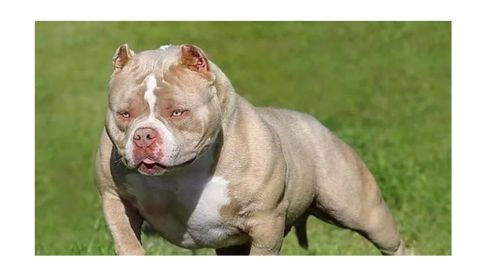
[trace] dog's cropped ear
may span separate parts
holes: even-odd
[[[185,44],[181,46],[181,53],[180,64],[208,79],[213,79],[214,75],[210,72],[210,68],[208,59],[206,55],[200,48],[193,45]]]
[[[134,51],[130,49],[129,48],[127,44],[122,44],[124,45],[119,46],[115,52],[113,59],[113,67],[114,73],[116,73],[120,71],[128,62],[134,55]]]

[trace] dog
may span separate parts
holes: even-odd
[[[96,160],[96,182],[102,198],[104,216],[114,241],[115,252],[119,255],[145,255],[141,242],[141,225],[146,222],[169,242],[184,248],[214,248],[218,255],[276,255],[280,252],[284,236],[295,226],[300,245],[307,247],[306,222],[309,215],[357,232],[373,243],[385,255],[402,255],[406,253],[405,245],[372,174],[355,152],[312,116],[303,113],[282,109],[256,107],[236,93],[230,81],[220,68],[211,61],[202,49],[193,45],[166,45],[156,49],[135,53],[126,43],[117,48],[113,60],[113,71],[109,84],[108,108]]]

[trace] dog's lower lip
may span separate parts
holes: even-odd
[[[172,169],[177,167],[181,167],[189,164],[196,160],[196,156],[193,157],[193,158],[182,163],[175,165],[169,165],[171,166],[164,165],[156,161],[149,159],[151,158],[146,158],[140,162],[137,166],[138,169],[142,164],[146,167],[150,169],[151,168],[155,168],[153,167],[157,166],[163,169]]]
[[[140,167],[140,165],[143,165],[147,167],[148,168],[152,168],[156,166],[157,166],[163,169],[168,169],[169,167],[162,164],[158,162],[147,158],[148,159],[145,159],[138,164],[138,167]]]

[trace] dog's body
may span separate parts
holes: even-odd
[[[105,217],[114,239],[117,254],[144,254],[140,239],[140,229],[144,219],[165,238],[174,244],[187,248],[207,247],[216,249],[218,254],[279,254],[284,235],[293,226],[298,226],[301,233],[309,214],[358,232],[374,243],[384,254],[405,254],[405,249],[395,224],[384,202],[373,177],[356,153],[311,116],[287,110],[267,108],[256,108],[235,93],[228,79],[218,67],[208,60],[201,50],[191,45],[171,46],[135,54],[125,44],[118,49],[114,59],[115,69],[110,82],[109,110],[97,157],[97,183],[102,195]]]

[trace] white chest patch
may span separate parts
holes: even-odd
[[[226,221],[222,220],[220,213],[221,208],[231,202],[228,193],[229,182],[221,177],[208,177],[208,173],[198,170],[194,170],[185,175],[149,177],[134,172],[125,176],[128,184],[127,191],[136,198],[140,212],[148,222],[168,240],[176,245],[188,248],[208,247],[217,248],[237,244],[241,240],[238,229],[228,225]]]
[[[203,190],[200,195],[197,205],[186,223],[193,228],[205,228],[213,234],[222,234],[221,232],[217,232],[217,227],[221,225],[221,219],[219,211],[221,207],[229,203],[230,200],[227,194],[227,188],[229,183],[221,177],[212,177],[203,188]]]

